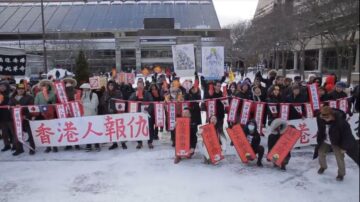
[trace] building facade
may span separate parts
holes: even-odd
[[[173,66],[171,49],[171,45],[193,43],[195,47],[196,62],[198,70],[201,70],[201,46],[229,46],[229,31],[221,29],[212,0],[202,0],[198,1],[190,0],[175,0],[169,1],[165,0],[107,1],[66,1],[44,1],[44,19],[47,55],[54,65],[73,71],[75,67],[75,59],[80,49],[84,50],[93,73],[109,71],[115,67],[119,70],[129,71],[135,68],[138,72],[141,68],[159,65],[165,68]],[[41,5],[40,0],[30,1],[26,0],[8,1],[0,0],[0,46],[19,47],[24,49],[29,53],[37,55],[43,55]]]

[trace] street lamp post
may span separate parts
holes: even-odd
[[[42,30],[43,46],[43,51],[44,63],[45,73],[47,73],[48,72],[47,59],[46,42],[45,35],[45,28],[44,13],[44,9],[43,0],[41,0],[41,9],[42,25]]]

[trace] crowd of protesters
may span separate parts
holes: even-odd
[[[305,112],[304,104],[310,101],[307,88],[308,84],[317,84],[319,89],[320,101],[325,103],[323,109],[315,113],[318,119],[319,130],[318,135],[318,145],[317,150],[320,157],[320,174],[324,172],[326,168],[325,154],[331,146],[335,153],[339,168],[339,181],[345,175],[344,158],[344,152],[349,152],[351,157],[358,163],[358,150],[356,156],[353,144],[354,140],[345,118],[347,114],[351,116],[353,112],[359,112],[359,86],[355,86],[351,92],[347,92],[347,84],[341,81],[334,75],[329,75],[324,78],[310,75],[307,80],[302,80],[300,76],[295,76],[294,78],[278,75],[276,71],[270,70],[265,77],[258,72],[253,80],[246,78],[238,82],[229,80],[226,75],[216,81],[209,81],[195,72],[194,78],[186,81],[192,85],[183,86],[175,73],[161,74],[154,73],[151,77],[151,81],[139,78],[136,82],[136,89],[129,83],[119,83],[114,80],[108,80],[106,87],[92,91],[89,83],[78,84],[73,78],[64,78],[66,95],[70,101],[78,99],[84,108],[84,116],[112,114],[119,113],[114,101],[119,100],[155,102],[172,102],[195,101],[207,99],[216,99],[216,116],[211,116],[206,120],[202,120],[201,112],[206,110],[205,103],[191,102],[185,109],[177,110],[177,117],[190,117],[191,128],[190,137],[191,153],[190,158],[194,154],[197,143],[198,126],[204,123],[213,123],[215,127],[219,137],[224,135],[224,125],[227,108],[219,98],[229,97],[229,102],[232,97],[258,102],[273,103],[284,103],[299,104]],[[48,78],[31,87],[24,79],[17,84],[12,79],[0,80],[0,106],[11,106],[47,105],[59,103],[53,85],[54,79]],[[13,156],[19,155],[24,152],[23,145],[18,141],[14,131],[13,123],[10,108],[2,107],[0,111],[0,127],[4,144],[3,152],[13,150]],[[262,166],[262,160],[265,150],[260,143],[261,139],[254,116],[254,110],[252,110],[248,123],[242,126],[254,151],[258,154],[257,166]],[[268,139],[268,151],[272,148],[288,124],[272,114],[268,106],[262,123],[270,127],[270,135]],[[55,111],[31,113],[25,106],[22,110],[23,118],[23,129],[29,136],[28,140],[31,147],[29,155],[35,154],[35,146],[30,127],[29,120],[46,120],[56,118]],[[168,127],[160,128],[155,126],[155,116],[154,107],[151,103],[146,109],[139,108],[139,112],[143,109],[149,116],[148,122],[150,138],[147,143],[150,150],[154,148],[153,141],[159,139],[159,132],[167,130],[171,135],[172,146],[175,146],[175,130],[168,131]],[[346,113],[326,107],[326,101],[339,99],[348,98],[349,109]],[[78,149],[82,147],[87,151],[91,151],[94,146],[95,151],[100,151],[100,144],[68,146],[64,150]],[[289,120],[305,118],[294,106],[290,105]],[[59,152],[57,147],[47,147],[44,152]],[[290,153],[280,168],[284,170],[290,159]],[[114,142],[108,149],[112,150],[118,148],[118,143]],[[120,142],[121,149],[127,149],[126,142]],[[141,149],[144,142],[138,141],[136,148]],[[238,112],[236,123],[239,123],[240,112]],[[174,163],[178,163],[181,159],[177,157]],[[351,134],[337,134],[344,131]],[[230,128],[235,123],[228,123]],[[327,123],[332,123],[331,128]],[[177,104],[177,108],[183,107]],[[336,133],[332,126],[336,127]]]

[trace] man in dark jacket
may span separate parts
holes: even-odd
[[[305,110],[304,107],[303,103],[307,102],[306,101],[305,97],[301,92],[300,86],[296,85],[293,85],[292,88],[292,92],[291,94],[287,96],[285,101],[288,103],[292,103],[292,105],[290,105],[289,120],[300,119],[303,117],[302,114],[304,111]]]
[[[262,159],[264,154],[264,148],[261,144],[260,146],[261,139],[260,135],[257,130],[257,125],[255,120],[250,120],[244,129],[244,132],[252,148],[256,154],[258,154],[257,166],[262,167],[263,167],[262,163]]]
[[[347,95],[344,91],[345,87],[346,89],[346,84],[343,82],[337,82],[335,86],[335,90],[330,93],[329,92],[329,96],[330,100],[336,100],[342,98],[346,98],[347,96]]]
[[[145,90],[144,82],[140,80],[140,81],[137,82],[137,91],[132,94],[129,98],[130,101],[136,101],[153,102],[153,99],[152,94]],[[149,125],[155,125],[154,110],[153,104],[149,104],[145,111],[149,116],[148,121]],[[153,143],[154,138],[155,134],[154,127],[149,127],[149,133],[150,138],[148,141],[148,145],[149,149],[153,149],[154,147],[152,143]],[[137,149],[141,149],[143,145],[142,141],[138,141]],[[141,112],[141,107],[138,107],[139,112]]]
[[[339,181],[342,181],[345,175],[345,167],[344,154],[347,153],[349,157],[355,161],[359,166],[359,146],[356,141],[353,135],[349,124],[346,120],[346,117],[344,113],[338,110],[333,109],[328,106],[323,106],[320,111],[320,114],[317,118],[318,131],[317,136],[318,151],[320,168],[317,172],[322,175],[327,168],[326,158],[326,154],[331,148],[334,152],[338,166],[338,175],[335,179]]]
[[[4,152],[10,150],[11,148],[12,139],[13,135],[13,129],[10,109],[4,108],[0,108],[0,129],[2,130],[2,134],[4,143],[4,148],[0,151]],[[10,91],[10,87],[8,82],[9,81],[3,80],[1,81],[0,82],[0,105],[1,107],[5,107],[9,105],[9,103],[10,97],[9,99]]]
[[[26,94],[25,84],[19,84],[18,83],[16,92],[11,96],[10,100],[9,105],[14,106],[24,106],[22,110],[22,114],[25,118],[22,122],[24,132],[27,132],[29,139],[30,147],[33,149],[30,149],[29,154],[31,155],[35,154],[35,146],[30,126],[29,120],[33,120],[36,118],[31,116],[27,107],[24,107],[26,106],[35,104],[34,103],[34,98],[31,96]],[[24,152],[22,143],[18,139],[14,134],[13,140],[16,151],[12,155],[16,156]]]

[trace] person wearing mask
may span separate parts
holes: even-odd
[[[81,101],[83,106],[84,112],[84,116],[94,116],[98,114],[98,110],[99,100],[97,94],[92,91],[89,83],[85,83],[81,85],[80,88],[82,91],[81,97]],[[88,152],[92,150],[92,146],[91,144],[87,144],[86,147],[86,151]],[[96,143],[98,144],[94,144],[95,148],[96,151],[100,151],[100,144]]]
[[[262,159],[264,155],[264,148],[261,144],[260,146],[261,140],[261,139],[260,135],[257,130],[257,125],[255,120],[250,120],[247,124],[244,129],[244,132],[247,138],[247,139],[251,146],[254,152],[258,155],[257,166],[262,167],[263,167],[262,160]]]

